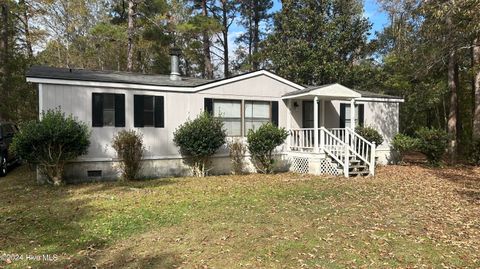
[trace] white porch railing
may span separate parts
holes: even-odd
[[[314,128],[302,128],[300,129],[291,129],[289,138],[290,140],[290,146],[291,150],[298,151],[302,151],[306,150],[309,151],[313,149],[314,147]]]
[[[368,166],[370,175],[374,175],[375,171],[375,158],[376,144],[368,141],[350,128],[339,128],[327,129],[323,127],[318,128],[318,135],[315,136],[315,129],[311,128],[291,129],[288,143],[291,151],[318,152],[324,152],[341,165],[344,172],[344,175],[348,177],[349,172],[350,158],[352,156],[364,162]],[[319,142],[315,144],[315,140],[316,136]],[[319,148],[315,148],[317,144]]]

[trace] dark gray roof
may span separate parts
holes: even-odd
[[[290,96],[305,93],[307,93],[314,90],[323,88],[329,86],[334,85],[332,84],[325,84],[327,85],[315,86],[307,86],[305,89],[289,92],[283,95],[284,97],[286,96]]]
[[[33,66],[28,71],[26,75],[28,77],[51,79],[59,79],[84,81],[107,82],[148,85],[157,86],[184,87],[193,87],[208,83],[212,81],[198,78],[182,77],[182,80],[178,81],[170,80],[169,75],[154,75],[137,73],[113,71],[98,71],[79,69],[60,68],[40,66]]]
[[[395,99],[403,99],[402,97],[391,95],[384,94],[371,92],[368,91],[354,90],[362,95],[362,97],[373,98],[378,98]]]
[[[352,89],[354,91],[359,93],[363,96],[361,97],[374,98],[397,99],[403,99],[402,97],[384,94],[358,90]],[[308,86],[304,89],[302,90],[298,90],[287,93],[282,96],[287,96],[291,96],[306,93],[333,85],[335,84],[325,84],[327,85],[315,86]]]

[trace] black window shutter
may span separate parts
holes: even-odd
[[[280,125],[279,124],[279,105],[278,101],[273,101],[272,104],[272,116],[272,124],[276,126]]]
[[[115,94],[115,127],[125,127],[125,95],[123,94]]]
[[[102,127],[103,125],[103,94],[101,93],[92,93],[92,126],[95,127]]]
[[[357,125],[364,126],[364,104],[359,104],[358,107],[358,113],[359,113],[358,117],[358,121]]]
[[[212,115],[213,115],[213,99],[209,98],[205,98],[204,101],[204,111]]]
[[[164,126],[164,97],[162,96],[155,96],[155,116],[154,114],[155,124],[154,122],[155,127],[163,128]]]
[[[144,127],[144,96],[142,95],[134,95],[134,127]]]
[[[346,108],[347,104],[340,104],[340,128],[345,128],[345,116]]]

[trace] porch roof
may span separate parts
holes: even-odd
[[[282,96],[283,99],[292,99],[301,97],[310,99],[316,96],[325,98],[330,99],[347,99],[358,98],[362,96],[361,94],[342,85],[338,84],[328,84],[330,85],[325,85],[312,87],[301,90],[290,92]]]
[[[347,100],[359,98],[374,98],[385,99],[398,100],[400,103],[403,99],[401,97],[370,92],[364,91],[354,90],[337,83],[325,85],[309,87],[304,89],[290,92],[282,96],[282,99],[312,99],[316,96],[325,99],[342,99]]]

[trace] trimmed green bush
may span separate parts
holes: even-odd
[[[381,145],[384,141],[384,140],[381,134],[375,129],[371,127],[368,127],[358,126],[355,128],[355,132],[366,139],[367,141],[372,142],[376,142],[374,143],[378,146]]]
[[[143,139],[142,135],[138,133],[133,130],[128,131],[126,130],[122,130],[113,138],[112,143],[112,147],[116,150],[118,158],[120,159],[120,165],[119,167],[122,174],[122,178],[126,180],[135,180],[141,168],[141,161],[143,156],[144,148],[143,143]]]
[[[57,186],[63,182],[64,171],[64,167],[67,162],[73,160],[79,156],[86,154],[90,143],[89,139],[90,133],[86,124],[78,121],[71,116],[66,117],[60,110],[47,110],[40,121],[31,121],[21,126],[20,131],[13,139],[12,148],[21,159],[29,163],[37,165],[41,173],[46,176],[47,182]]]
[[[187,157],[187,163],[192,167],[193,173],[196,176],[203,177],[208,173],[211,157],[220,147],[226,143],[226,132],[220,119],[212,117],[209,113],[204,112],[195,119],[193,120],[189,120],[177,128],[174,133],[174,142],[180,149],[181,154]]]
[[[417,150],[419,142],[417,138],[415,138],[399,133],[393,138],[392,144],[393,148],[400,156],[400,160],[402,163],[406,152],[414,151]]]
[[[249,151],[252,157],[252,161],[256,167],[259,172],[264,173],[272,173],[274,169],[275,160],[273,157],[273,153],[276,147],[277,147],[284,143],[285,140],[288,136],[288,132],[283,128],[279,128],[270,123],[266,123],[261,126],[255,131],[249,130],[247,138]]]
[[[444,155],[448,145],[449,135],[443,130],[423,127],[416,131],[416,136],[418,139],[418,150],[424,154],[425,154],[430,164],[434,165],[438,165],[440,163],[443,156]]]

